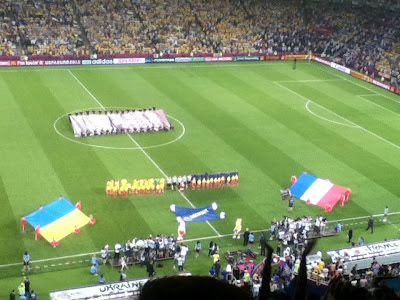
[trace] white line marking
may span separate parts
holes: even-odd
[[[127,134],[128,138],[130,139],[134,142],[139,149],[150,161],[159,171],[164,177],[169,177],[161,168],[138,143],[131,135]],[[69,69],[68,71],[73,77],[84,89],[99,105],[101,107],[105,110],[107,109],[103,106],[103,105],[86,87]],[[194,204],[182,193],[178,193],[194,208],[195,208]],[[218,235],[221,235],[209,221],[206,221],[206,222],[214,232]]]
[[[78,257],[87,256],[101,253],[99,251],[91,252],[67,256],[50,258],[31,261],[31,264],[49,261],[56,260],[66,259]],[[185,239],[184,242],[191,242],[199,240],[214,239],[232,236],[234,232],[227,234],[223,234],[212,236],[202,237],[189,239]],[[362,219],[367,219],[371,216],[369,214],[368,216],[364,216],[348,218],[335,220],[330,220],[326,223],[332,223],[348,221]],[[21,265],[21,263],[12,263],[10,264],[0,265],[0,268],[15,266]],[[271,229],[261,229],[259,230],[252,230],[252,232],[269,232]],[[399,215],[400,212],[395,212],[391,213],[388,213],[388,216],[393,215]],[[380,217],[384,216],[384,214],[376,214],[372,217]],[[358,224],[356,221],[355,223],[347,224],[348,225]],[[81,259],[79,262],[80,263],[84,262]],[[361,224],[367,222],[358,222]],[[76,263],[74,260],[72,263]],[[113,250],[109,251],[112,252]],[[54,266],[56,265],[51,265]]]
[[[86,87],[69,69],[68,71],[70,74],[81,86],[92,98],[92,99],[96,101],[103,110],[107,110],[106,109],[98,100]]]
[[[349,127],[358,128],[357,126],[347,124],[334,121],[323,117],[313,112],[309,107],[309,103],[312,103],[309,101],[308,100],[305,106],[308,112],[309,112],[313,115],[325,121],[333,123],[338,125],[345,126]]]
[[[318,65],[324,68],[321,68],[326,72],[341,79],[346,81],[363,88],[371,92],[376,95],[379,95],[397,103],[400,104],[400,102],[394,99],[383,94],[373,90],[365,86],[353,81],[338,75],[332,72],[329,72],[332,70],[324,67],[326,66],[321,66],[319,63]],[[339,72],[338,70],[337,72]]]
[[[329,223],[339,222],[348,221],[362,219],[366,219],[370,217],[370,215],[368,216],[364,216],[348,218],[345,219],[333,220],[327,222]],[[388,213],[388,216],[392,215],[396,215],[400,214],[400,212],[394,212],[392,213]],[[383,214],[376,214],[371,216],[375,217],[381,217],[385,215]]]
[[[358,97],[370,103],[383,109],[396,115],[400,115],[400,114],[387,108],[376,103],[367,99],[368,98],[364,98],[367,96],[359,95],[358,96]],[[378,96],[380,95],[375,95]]]
[[[194,63],[188,64],[182,64],[176,63],[172,64],[158,65],[157,66],[153,65],[131,66],[133,65],[122,67],[106,67],[94,66],[90,67],[76,66],[71,66],[73,69],[73,71],[86,70],[123,70],[146,69],[164,69],[177,68],[175,69],[184,68],[203,68],[212,67],[216,68],[225,67],[239,67],[252,65],[253,66],[265,66],[269,65],[276,66],[282,63],[281,62],[249,63],[245,63],[243,62],[237,63],[228,62],[219,64],[217,63],[203,64],[205,63],[198,64]],[[14,69],[4,69],[0,70],[0,73],[5,73],[28,72],[40,72],[63,71],[70,71],[70,68],[51,67],[44,69],[35,69],[31,67],[26,68]]]
[[[326,108],[313,101],[306,97],[298,93],[287,87],[286,87],[278,82],[274,81],[274,83],[285,89],[298,96],[308,101],[309,101],[318,106],[325,109],[338,117],[339,117],[353,124],[359,128],[381,140],[389,144],[398,149],[400,149],[400,146],[378,135],[359,125],[345,118]]]
[[[297,82],[301,83],[314,82],[326,82],[337,81],[341,81],[341,79],[311,79],[309,80],[292,80],[276,81],[279,82]]]
[[[377,93],[373,94],[368,94],[358,95],[356,96],[362,97],[375,96],[379,96],[379,94],[375,94]]]

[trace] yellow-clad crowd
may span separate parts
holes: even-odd
[[[389,80],[400,83],[400,19],[397,11],[385,11],[385,18],[381,18],[378,11],[372,10],[367,14],[360,10],[349,11],[345,6],[332,7],[321,1],[308,8],[307,15],[295,5],[288,5],[287,1],[265,0],[232,1],[226,0],[124,0],[114,1],[92,0],[22,0],[18,1],[0,0],[0,55],[30,55],[34,54],[53,55],[89,54],[132,55],[152,55],[161,57],[171,54],[186,55],[222,55],[226,53],[263,53],[272,54],[282,52],[311,52],[334,58],[340,63],[358,70],[364,71],[368,69],[378,70]]]
[[[131,183],[127,179],[117,180],[111,180],[107,181],[106,190],[107,196],[113,197],[133,195],[148,194],[163,194],[165,187],[165,178],[151,178],[149,179],[134,179]]]

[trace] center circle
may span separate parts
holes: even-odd
[[[78,140],[67,136],[58,129],[58,123],[64,118],[68,118],[68,114],[72,114],[76,112],[87,111],[102,109],[104,109],[100,107],[93,108],[88,108],[67,113],[63,115],[56,119],[53,125],[54,129],[59,136],[63,137],[63,138],[72,142],[78,144],[95,148],[105,149],[120,150],[133,150],[148,149],[166,146],[175,142],[176,142],[182,138],[186,131],[185,127],[182,122],[175,118],[171,116],[166,114],[167,117],[173,120],[179,124],[182,129],[182,133],[179,136],[172,140],[167,142],[149,146],[122,147],[114,146],[106,146],[87,143],[81,142]],[[130,108],[122,107],[116,108],[118,107],[106,107],[107,110],[111,109],[115,110],[132,109]],[[130,135],[132,134],[125,133],[125,135]]]

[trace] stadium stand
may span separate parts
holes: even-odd
[[[340,64],[400,86],[400,31],[399,4],[394,1],[379,1],[373,9],[366,5],[357,6],[358,1],[353,1],[353,5],[317,1],[299,8],[295,2],[272,0],[267,1],[253,0],[246,1],[214,0],[171,0],[167,2],[159,0],[122,0],[118,1],[104,0],[26,0],[14,1],[0,0],[0,60],[21,56],[69,57],[75,55],[88,56],[92,54],[118,56],[122,55],[160,57],[187,55],[226,55],[230,53],[250,54],[303,53],[313,52]],[[292,226],[293,232],[279,237],[281,229],[290,228],[292,221],[285,219],[271,224],[272,238],[277,237],[282,240],[282,245],[294,243],[302,246],[295,254],[287,253],[279,264],[278,269],[271,277],[271,263],[272,252],[269,248],[264,271],[264,299],[272,293],[291,294],[283,289],[297,280],[297,299],[304,299],[306,285],[300,285],[307,279],[325,283],[330,281],[328,294],[336,298],[348,291],[353,298],[368,299],[396,299],[396,295],[379,285],[375,285],[375,280],[386,276],[399,277],[399,262],[391,260],[387,257],[381,260],[371,259],[361,261],[359,265],[352,263],[346,264],[341,260],[327,264],[321,259],[317,262],[311,259],[307,265],[306,258],[314,245],[314,241],[306,241],[312,225],[307,223],[308,230],[296,232],[297,225]],[[160,236],[126,243],[122,250],[129,263],[144,262],[151,260],[172,259],[175,252],[176,240]],[[113,266],[121,266],[119,258],[110,261]],[[247,281],[241,280],[238,285],[248,288]],[[272,290],[266,287],[271,280]],[[365,288],[376,287],[371,292]],[[317,236],[325,235],[318,230]]]
[[[38,55],[49,55],[58,56],[99,54],[106,55],[148,55],[158,57],[173,55],[207,55],[231,53],[239,53],[243,54],[256,53],[272,54],[281,52],[294,53],[313,51],[336,62],[398,85],[400,80],[400,26],[397,12],[399,8],[393,2],[383,3],[389,6],[371,10],[369,6],[350,7],[346,4],[314,2],[299,8],[293,2],[272,0],[266,1],[220,1],[190,0],[182,1],[174,0],[166,2],[160,1],[111,1],[89,0],[75,2],[71,0],[26,0],[15,2],[0,0],[1,37],[0,52],[1,56]]]

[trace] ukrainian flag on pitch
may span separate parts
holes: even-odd
[[[72,204],[68,199],[62,197],[33,212],[25,217],[27,222],[35,228],[40,224],[40,233],[45,239],[51,243],[54,240],[58,241],[75,231],[75,228],[80,228],[89,223],[89,218]]]

